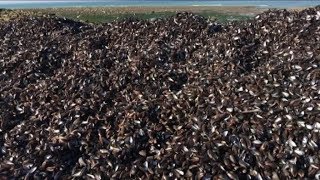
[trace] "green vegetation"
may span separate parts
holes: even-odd
[[[103,23],[110,22],[116,20],[120,20],[128,18],[144,19],[165,18],[172,16],[178,12],[177,10],[149,10],[144,10],[144,9],[136,11],[126,9],[118,11],[118,9],[101,9],[85,8],[81,9],[71,8],[67,9],[61,8],[56,9],[40,9],[18,10],[6,10],[0,9],[0,20],[8,20],[12,18],[22,17],[27,16],[33,16],[54,15],[60,17],[64,17],[72,19],[78,21],[93,23]],[[195,10],[197,11],[190,11],[200,15],[201,15],[212,20],[216,20],[223,23],[232,20],[243,20],[247,19],[251,17],[250,15],[244,15],[237,13],[224,12],[221,9],[219,12],[212,10]]]
[[[76,20],[78,20],[93,23],[102,23],[109,22],[115,20],[119,20],[131,17],[139,19],[147,19],[160,18],[164,18],[169,17],[177,13],[175,12],[147,12],[145,13],[134,13],[112,14],[104,14],[100,13],[94,14],[83,14],[63,13],[55,14],[58,16],[69,18]],[[196,13],[210,19],[214,19],[220,22],[224,22],[232,20],[244,20],[249,18],[251,17],[247,15],[229,14],[220,13],[207,11],[204,11]]]

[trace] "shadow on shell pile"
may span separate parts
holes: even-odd
[[[243,22],[231,22],[221,25],[189,13],[180,13],[170,18],[150,21],[132,19],[95,26],[58,18],[28,18],[0,23],[0,119],[1,125],[0,138],[0,173],[1,177],[42,179],[46,177],[57,179],[64,178],[119,179],[179,178],[264,179],[320,178],[320,100],[320,6],[297,12],[289,12],[285,10],[269,11],[259,15],[255,19]]]

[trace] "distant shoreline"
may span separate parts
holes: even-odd
[[[235,20],[239,20],[246,19],[260,13],[264,11],[264,9],[248,6],[237,7],[233,6],[226,7],[202,6],[163,6],[159,7],[141,6],[133,6],[129,7],[74,7],[70,8],[66,7],[62,8],[43,8],[21,9],[15,9],[2,15],[1,19],[8,20],[15,17],[29,16],[48,15],[54,15],[60,17],[64,17],[75,20],[96,23],[101,23],[108,22],[125,18],[132,17],[142,19],[165,18],[173,15],[179,12],[190,12],[198,14],[210,19],[214,19],[222,21]]]
[[[127,7],[73,7],[51,8],[40,8],[18,9],[14,9],[10,12],[1,15],[0,20],[7,20],[13,17],[20,17],[25,15],[29,16],[49,14],[50,15],[55,15],[60,17],[64,17],[80,21],[90,22],[95,23],[101,23],[108,22],[125,18],[129,17],[133,17],[141,19],[147,19],[168,17],[178,12],[189,12],[196,13],[210,19],[214,19],[219,20],[223,22],[231,20],[240,20],[247,19],[263,12],[271,8],[258,8],[254,6],[159,6],[155,7],[151,6],[129,6]],[[298,11],[305,8],[289,8],[288,10]]]
[[[164,5],[168,7],[178,6],[205,7],[203,6],[220,7],[230,7],[235,6],[240,7],[251,6],[257,8],[291,8],[312,7],[320,4],[319,2],[311,1],[270,1],[272,2],[264,0],[260,1],[252,1],[248,0],[232,1],[223,1],[219,0],[215,1],[211,1],[207,0],[201,1],[179,0],[180,1],[169,0],[159,1],[145,0],[125,0],[117,1],[119,0],[97,1],[84,1],[78,0],[74,1],[66,0],[67,1],[55,0],[50,1],[46,0],[42,1],[41,0],[21,1],[0,1],[0,8],[15,9],[46,8],[52,8],[50,7],[59,8],[68,8],[77,7],[84,8],[91,7],[95,8],[100,7],[115,7],[119,8],[124,7],[160,7]]]
[[[105,11],[106,13],[110,13],[112,14],[117,13],[121,14],[122,13],[137,13],[160,12],[173,12],[188,11],[195,12],[208,11],[212,11],[221,13],[244,14],[260,13],[266,10],[268,8],[258,8],[254,6],[155,6],[127,6],[125,7],[73,7],[51,8],[36,8],[24,9],[27,10],[31,10],[53,12],[74,12],[85,13],[90,12],[90,13],[94,12]]]
[[[21,9],[24,10],[33,10],[37,11],[56,12],[72,12],[85,13],[89,12],[92,13],[97,12],[101,12],[105,11],[108,15],[108,13],[114,14],[115,13],[119,14],[124,13],[138,13],[161,12],[178,12],[185,11],[194,12],[211,11],[220,13],[233,14],[249,15],[258,14],[263,12],[269,9],[275,9],[273,8],[266,7],[246,6],[128,6],[124,7],[70,7],[48,8],[37,8]],[[309,7],[296,7],[294,8],[285,8],[288,10],[298,11]]]

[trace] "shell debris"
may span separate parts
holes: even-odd
[[[54,16],[30,17],[0,22],[0,176],[10,179],[70,179],[83,177],[93,179],[255,179],[319,179],[320,145],[319,65],[320,33],[320,6],[297,11],[268,10],[249,20],[220,23],[192,13],[181,12],[164,19],[142,20],[130,18],[103,24],[88,24]]]

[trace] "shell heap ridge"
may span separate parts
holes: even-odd
[[[162,179],[180,178],[229,179],[320,179],[320,99],[320,6],[297,12],[282,10],[267,11],[251,20],[221,24],[190,13],[179,13],[167,19],[141,20],[131,19],[99,25],[91,25],[54,17],[43,17],[15,19],[0,24],[0,177],[12,179],[32,178],[37,179],[110,179]]]

